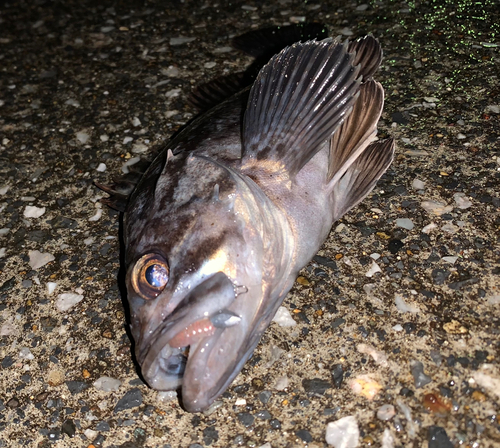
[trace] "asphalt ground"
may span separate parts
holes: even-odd
[[[84,1],[21,1],[2,3],[0,13],[0,447],[193,447],[218,446],[324,447],[328,424],[345,418],[360,434],[345,447],[500,447],[500,351],[500,154],[499,15],[497,2],[449,1],[411,2],[382,1],[369,3],[272,1],[262,2],[110,2]],[[394,136],[397,146],[395,161],[371,195],[335,225],[319,255],[304,269],[284,303],[297,325],[290,327],[271,324],[249,362],[219,402],[206,414],[186,414],[177,398],[150,390],[140,379],[132,359],[120,284],[119,214],[102,206],[98,199],[106,196],[92,182],[110,182],[129,160],[154,154],[195,112],[186,101],[191,88],[215,77],[246,69],[252,59],[230,48],[231,37],[259,27],[314,20],[328,25],[331,35],[354,38],[371,33],[380,40],[385,56],[376,78],[386,90],[386,103],[378,136]]]

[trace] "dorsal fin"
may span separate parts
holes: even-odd
[[[333,136],[330,145],[329,167],[328,178],[332,185],[343,175],[348,168],[371,142],[374,138],[376,134],[377,123],[382,112],[384,100],[384,92],[382,86],[377,82],[372,80],[365,83],[361,86],[359,97],[357,99],[352,112]]]
[[[295,44],[275,56],[271,60],[260,72],[251,90],[244,118],[243,131],[243,144],[244,150],[242,162],[252,164],[252,160],[268,160],[285,169],[293,177],[316,153],[320,147],[335,131],[352,110],[360,84],[358,77],[359,68],[353,67],[354,55],[347,52],[347,47],[336,40],[326,39],[320,42],[313,41]]]
[[[355,52],[356,54],[354,61],[354,65],[360,65],[360,75],[363,76],[363,81],[369,80],[377,70],[381,62],[383,53],[378,41],[370,34],[349,44],[349,52]]]
[[[394,154],[394,141],[393,138],[370,144],[333,186],[332,191],[334,201],[333,210],[334,221],[336,221],[353,207],[363,200],[373,188],[378,180],[391,164]]]

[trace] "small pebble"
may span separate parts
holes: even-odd
[[[410,313],[415,313],[413,314],[420,312],[420,310],[417,306],[411,305],[405,302],[404,298],[399,294],[395,294],[395,304],[398,310],[399,311],[403,313],[409,312]]]
[[[157,394],[157,400],[164,403],[169,402],[177,398],[177,391],[173,390],[169,391],[159,391]]]
[[[453,448],[454,444],[450,441],[444,428],[437,426],[430,426],[428,429],[428,448]]]
[[[399,227],[409,230],[412,230],[414,227],[414,225],[411,219],[407,218],[400,218],[396,219],[396,226]]]
[[[98,432],[94,430],[90,429],[86,429],[85,431],[84,429],[84,434],[87,439],[92,441],[93,440],[98,436]]]
[[[423,201],[421,204],[422,208],[428,212],[429,213],[439,216],[443,215],[443,214],[451,212],[453,210],[453,206],[449,206],[442,202],[436,201]]]
[[[280,391],[284,390],[288,387],[289,383],[289,379],[285,376],[284,376],[277,378],[275,385],[275,389]]]
[[[82,294],[70,293],[64,293],[59,295],[55,303],[58,310],[62,312],[68,311],[70,309],[78,303],[83,300],[84,296]]]
[[[46,209],[45,207],[27,206],[26,207],[23,213],[24,217],[29,218],[38,218],[42,216],[45,213]]]
[[[372,261],[372,263],[369,269],[365,274],[365,276],[370,278],[374,276],[377,273],[381,273],[382,271],[379,265],[374,261]]]
[[[36,270],[55,260],[55,258],[53,254],[39,252],[38,250],[28,251],[29,260],[29,264],[32,270]]]
[[[336,421],[328,423],[326,430],[326,435],[325,437],[327,444],[334,446],[336,448],[354,448],[358,446],[359,442],[359,430],[357,421],[354,416],[347,416]]]
[[[412,376],[413,376],[415,385],[416,388],[420,388],[432,382],[432,378],[424,373],[424,368],[423,363],[419,361],[413,360],[410,364]]]
[[[286,307],[282,306],[280,306],[277,311],[275,316],[272,320],[282,327],[289,327],[296,326],[297,324]]]
[[[86,132],[85,131],[81,131],[76,133],[76,137],[78,141],[82,144],[86,144],[90,139],[90,135]]]
[[[121,381],[120,380],[109,377],[103,376],[96,380],[93,384],[94,387],[98,390],[100,390],[106,392],[117,391],[121,385]]]
[[[417,178],[412,181],[412,187],[416,190],[424,190],[425,187],[425,183]]]
[[[457,207],[460,209],[467,209],[471,207],[472,206],[472,202],[468,199],[464,193],[455,193],[454,196],[453,196]]]
[[[380,407],[377,411],[377,418],[380,420],[387,421],[393,418],[395,414],[395,410],[394,406],[389,404],[385,404]]]
[[[355,394],[360,395],[364,397],[369,400],[371,400],[376,397],[378,393],[382,388],[382,386],[368,374],[364,375],[361,375],[349,381],[349,385],[351,389]]]
[[[123,410],[129,409],[137,407],[141,405],[143,400],[141,391],[137,387],[130,390],[119,400],[114,409],[114,413],[117,413]]]
[[[96,171],[101,172],[102,172],[106,171],[106,167],[107,168],[105,163],[100,163],[96,169]]]
[[[190,37],[178,36],[180,37],[170,38],[170,45],[172,46],[176,46],[192,42],[193,41],[197,38],[193,37]]]
[[[255,419],[254,416],[247,412],[243,412],[237,414],[238,421],[244,426],[247,427],[251,426],[254,422]]]
[[[394,437],[393,437],[389,428],[386,428],[382,436],[382,443],[381,448],[394,448],[394,444],[395,442]]]

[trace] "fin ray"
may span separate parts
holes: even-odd
[[[330,39],[326,39],[320,42],[310,41],[303,44],[299,43],[287,48],[273,58],[260,72],[250,92],[243,128],[243,163],[253,159],[270,159],[282,164],[293,177],[319,150],[321,144],[328,140],[352,109],[361,83],[357,79],[359,69],[352,66],[354,55],[347,52],[347,46]]]

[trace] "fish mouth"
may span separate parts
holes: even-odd
[[[173,390],[183,387],[182,396],[183,405],[189,412],[196,412],[209,406],[228,381],[224,380],[222,385],[214,385],[213,381],[220,375],[213,375],[213,366],[207,365],[213,348],[220,345],[219,341],[223,333],[240,323],[241,317],[229,309],[237,296],[234,285],[224,273],[218,272],[202,282],[181,302],[174,312],[154,332],[148,339],[147,346],[139,350],[138,359],[144,379],[153,389],[162,391]],[[227,369],[227,362],[217,368],[224,373]],[[221,381],[226,377],[222,375]]]

